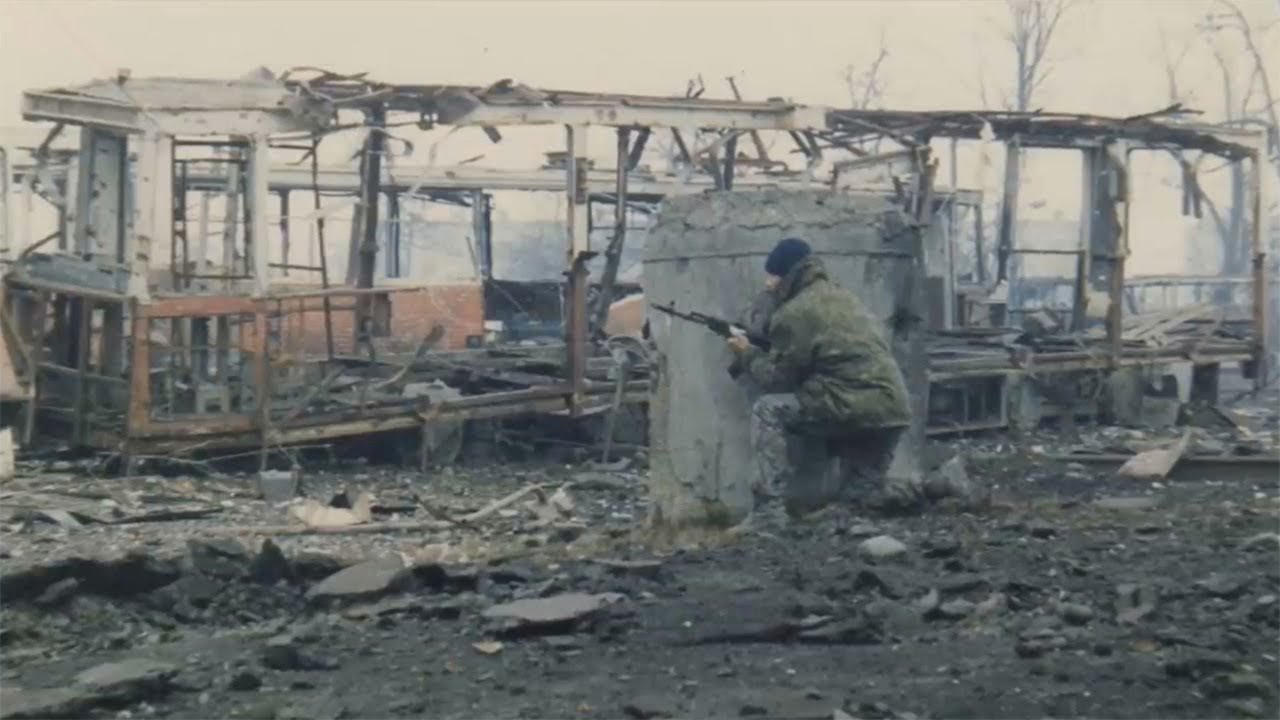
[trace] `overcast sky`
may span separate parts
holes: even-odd
[[[487,84],[502,77],[544,87],[679,95],[690,78],[701,73],[711,96],[728,96],[724,76],[734,75],[747,98],[782,96],[813,104],[848,104],[842,71],[849,63],[861,68],[876,55],[882,33],[890,53],[883,67],[887,105],[903,108],[979,108],[984,84],[992,106],[1009,94],[1013,73],[1010,48],[1004,37],[1008,15],[1004,0],[786,1],[752,0],[520,2],[237,1],[206,2],[5,0],[0,6],[0,127],[20,124],[19,96],[22,89],[81,83],[129,67],[134,75],[234,77],[261,65],[277,72],[295,65],[315,65],[343,72],[368,71],[373,78],[391,81]],[[1048,109],[1126,116],[1167,105],[1161,33],[1174,54],[1195,35],[1195,25],[1215,4],[1201,0],[1084,0],[1063,20],[1051,50],[1053,73],[1033,104]],[[1223,81],[1204,43],[1196,43],[1182,64],[1179,81],[1186,100],[1216,119],[1221,113]],[[1276,19],[1279,0],[1240,0],[1268,54],[1273,82],[1280,82],[1280,30],[1265,31]],[[487,148],[481,136],[441,154],[441,163],[468,157],[480,146],[495,157],[509,148]],[[1243,86],[1250,60],[1229,42],[1235,81]],[[1079,175],[1067,172],[1062,187],[1079,188]],[[536,151],[521,158],[518,165],[536,159]]]
[[[785,95],[810,103],[845,103],[841,68],[870,60],[883,30],[891,55],[885,67],[892,104],[909,107],[978,106],[978,74],[985,72],[993,103],[1012,75],[1007,45],[1001,38],[1007,15],[1003,0],[788,1],[646,2],[607,0],[568,2],[518,2],[238,1],[204,2],[7,0],[0,4],[0,97],[6,98],[0,123],[17,122],[17,97],[22,88],[78,83],[129,66],[135,75],[235,76],[261,64],[277,71],[293,65],[318,65],[341,71],[370,71],[374,77],[400,81],[487,83],[505,76],[533,85],[656,93],[682,92],[688,78],[701,72],[715,93],[726,91],[722,77],[736,74],[747,96]],[[1066,17],[1055,40],[1055,71],[1038,104],[1064,109],[1125,114],[1149,110],[1165,101],[1159,28],[1177,45],[1213,4],[1199,0],[1093,0]],[[1217,101],[1215,70],[1198,55],[1185,64],[1186,88],[1200,100]],[[1277,0],[1244,0],[1239,4],[1260,23],[1276,15]],[[1280,33],[1267,34],[1272,63],[1280,63]]]

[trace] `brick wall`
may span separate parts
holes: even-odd
[[[433,348],[437,350],[464,350],[468,335],[483,335],[484,310],[482,285],[474,284],[439,285],[424,289],[390,293],[391,307],[391,332],[389,337],[376,338],[375,343],[379,351],[385,353],[412,352],[437,323],[445,327],[445,337]],[[280,328],[282,350],[287,353],[323,354],[325,350],[325,331],[322,299],[317,298],[287,302],[282,308],[287,312]],[[335,352],[339,354],[354,353],[354,297],[332,298],[332,322]]]

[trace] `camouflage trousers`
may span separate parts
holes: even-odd
[[[862,430],[834,427],[806,418],[795,394],[766,394],[754,403],[751,421],[751,437],[756,458],[752,487],[758,506],[784,504],[791,515],[813,511],[843,496],[870,497],[914,495],[913,488],[886,487],[886,475],[903,428],[869,428]]]

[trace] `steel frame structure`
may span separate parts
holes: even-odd
[[[1090,298],[1105,294],[1105,352],[1035,354],[1002,362],[937,359],[930,370],[935,380],[1024,372],[1031,366],[1060,369],[1103,368],[1186,359],[1186,350],[1134,351],[1123,346],[1125,260],[1128,255],[1128,155],[1136,149],[1189,149],[1252,163],[1253,333],[1249,341],[1210,351],[1197,345],[1202,360],[1250,360],[1260,381],[1264,377],[1268,305],[1265,236],[1265,135],[1259,130],[1192,125],[1160,114],[1129,118],[1033,113],[860,111],[811,106],[780,100],[753,102],[534,89],[505,80],[487,87],[393,84],[301,68],[277,78],[258,77],[232,81],[170,79],[136,80],[123,76],[71,89],[35,90],[23,94],[23,117],[81,129],[80,157],[64,188],[75,250],[124,282],[108,290],[61,284],[27,274],[8,254],[9,232],[0,257],[11,264],[5,285],[37,299],[30,307],[66,302],[66,321],[79,330],[75,366],[50,371],[75,377],[75,439],[128,454],[160,449],[176,453],[259,440],[264,456],[272,445],[421,425],[440,419],[556,409],[580,416],[613,388],[588,378],[590,335],[586,262],[599,253],[588,236],[588,205],[593,198],[611,198],[618,210],[617,232],[607,248],[603,304],[607,304],[625,231],[625,208],[631,199],[656,199],[671,193],[776,186],[840,187],[839,170],[907,157],[919,178],[903,201],[922,212],[933,192],[931,141],[988,137],[1021,147],[1075,148],[1085,154],[1086,206],[1091,218],[1079,254],[1074,325],[1084,327]],[[273,424],[266,328],[272,305],[298,296],[271,288],[266,200],[273,193],[323,188],[359,194],[362,211],[376,220],[383,192],[529,190],[564,192],[568,302],[562,382],[443,403],[398,403],[339,416],[292,417],[286,428]],[[244,173],[245,281],[215,295],[155,296],[147,284],[150,260],[159,248],[174,247],[173,176],[165,167],[176,146],[209,138],[238,147]],[[150,389],[149,321],[232,315],[253,319],[248,352],[253,359],[255,405],[233,417],[159,424],[147,415]],[[504,125],[550,125],[564,128],[563,168],[514,173],[473,168],[388,168],[379,164],[388,131],[396,127],[480,126],[496,142]],[[81,419],[94,382],[117,384],[125,360],[104,349],[97,373],[90,371],[87,328],[95,309],[103,311],[103,337],[129,348],[128,413],[120,432],[99,433]],[[360,169],[289,170],[271,166],[270,148],[351,128],[367,131]],[[357,262],[354,286],[326,287],[315,296],[353,300],[357,331],[373,318],[372,297],[388,290],[373,287],[374,220],[351,242]],[[641,173],[637,165],[649,137],[669,132],[687,172],[682,178]],[[100,154],[120,172],[126,156],[133,160],[133,176],[117,175],[131,202],[88,204]],[[738,139],[766,133],[787,135],[805,166],[795,170],[767,156],[761,142],[756,157],[738,151]],[[610,128],[618,138],[614,169],[592,169],[586,150],[591,128]],[[34,367],[49,370],[31,350],[43,344],[44,317],[21,322]],[[218,188],[226,177],[197,169],[185,178],[183,188]],[[1001,217],[1001,260],[1017,252],[1011,212]],[[901,149],[881,156],[865,149],[874,141],[893,142]],[[817,171],[835,161],[832,180],[820,180]],[[641,400],[643,384],[628,385],[628,398]]]

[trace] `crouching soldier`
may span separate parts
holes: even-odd
[[[779,501],[796,475],[797,467],[812,459],[814,447],[823,447],[818,464],[829,466],[831,454],[839,458],[839,481],[868,505],[884,510],[907,510],[920,504],[922,497],[918,480],[907,478],[886,482],[886,475],[899,439],[911,422],[909,399],[902,374],[880,329],[881,325],[854,295],[831,281],[822,262],[804,241],[792,238],[781,240],[767,257],[765,284],[775,303],[762,328],[772,347],[766,352],[737,336],[727,340],[735,356],[731,373],[748,375],[765,393],[754,404],[750,430],[757,461],[753,487],[762,516],[780,520]],[[787,504],[792,514],[814,509]],[[753,321],[761,314],[756,306]]]

